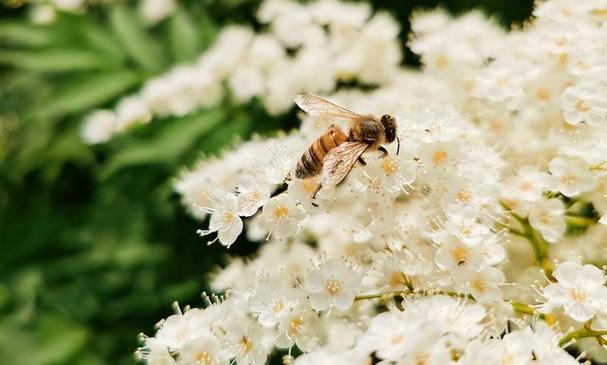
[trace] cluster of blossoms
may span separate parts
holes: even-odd
[[[243,26],[228,26],[223,29],[212,47],[198,58],[196,64],[176,66],[166,73],[148,81],[137,94],[125,97],[113,110],[96,111],[86,118],[82,138],[89,143],[101,143],[134,124],[148,123],[153,117],[182,116],[200,109],[218,104],[224,97],[226,83],[234,102],[243,103],[257,97],[269,113],[276,114],[289,110],[296,95],[304,91],[326,93],[334,90],[338,82],[355,80],[367,85],[381,85],[389,82],[401,59],[401,51],[397,37],[399,29],[395,20],[385,13],[371,14],[370,5],[363,3],[341,3],[334,0],[324,0],[306,5],[284,0],[266,0],[259,9],[258,20],[268,30],[256,34],[251,28]]]
[[[605,362],[607,337],[607,298],[605,271],[599,268],[607,262],[607,216],[607,4],[602,0],[551,0],[536,5],[534,20],[520,29],[506,32],[477,12],[454,18],[440,11],[417,13],[412,20],[411,48],[421,56],[423,71],[393,69],[388,81],[371,91],[341,90],[328,97],[338,104],[359,112],[394,115],[401,151],[394,143],[387,145],[388,155],[367,151],[364,166],[357,164],[338,188],[323,188],[312,200],[318,179],[295,179],[294,167],[304,151],[331,123],[306,115],[299,130],[270,139],[257,138],[181,174],[175,186],[192,215],[210,222],[199,234],[230,247],[245,228],[249,240],[266,241],[255,258],[233,260],[212,278],[212,290],[226,293],[203,309],[193,309],[168,318],[153,337],[146,337],[139,353],[148,364],[264,364],[273,349],[284,349],[284,362],[298,364],[577,364],[587,359]],[[324,67],[334,69],[337,58],[314,70],[322,76]],[[296,34],[312,41],[315,32]],[[566,351],[579,348],[577,359]]]
[[[40,24],[45,24],[52,23],[55,19],[58,12],[81,13],[86,11],[87,6],[102,3],[110,3],[115,0],[26,0],[30,4],[29,13],[29,17],[33,23]],[[146,23],[152,25],[161,21],[174,13],[177,3],[175,0],[140,0],[138,4],[139,17]]]

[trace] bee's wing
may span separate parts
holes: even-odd
[[[361,142],[345,142],[330,150],[323,160],[323,167],[321,173],[321,183],[323,187],[334,187],[341,183],[345,179],[360,156],[369,148],[369,144]]]
[[[310,94],[299,94],[294,99],[296,104],[307,113],[314,117],[327,118],[333,117],[342,118],[350,120],[356,119],[360,117],[360,115],[320,97]]]

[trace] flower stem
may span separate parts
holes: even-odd
[[[502,206],[509,211],[512,216],[521,226],[522,230],[519,230],[508,226],[504,227],[512,234],[525,238],[530,244],[533,250],[536,263],[542,268],[548,277],[552,276],[553,266],[551,262],[548,258],[548,243],[543,238],[540,233],[533,228],[530,224],[528,218],[524,218],[514,213],[506,203],[502,202]]]
[[[594,224],[597,222],[596,219],[581,216],[573,215],[565,215],[565,219],[568,224],[575,226],[582,227],[586,227]]]
[[[595,337],[599,344],[603,345],[607,342],[602,336],[607,336],[607,330],[595,330],[591,328],[591,321],[589,321],[584,324],[584,326],[563,336],[559,341],[559,346],[564,347],[568,346],[573,343],[577,340],[583,338]]]

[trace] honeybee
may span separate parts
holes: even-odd
[[[362,156],[366,151],[379,150],[385,158],[389,152],[381,145],[398,140],[397,155],[400,148],[400,141],[397,136],[397,125],[394,117],[386,114],[380,117],[368,114],[360,115],[317,96],[309,94],[300,94],[295,98],[295,102],[300,108],[311,116],[328,120],[342,119],[348,121],[350,126],[348,135],[335,124],[330,125],[327,131],[317,138],[302,155],[297,164],[295,174],[297,178],[304,179],[320,175],[319,182],[312,195],[313,199],[322,187],[337,186],[346,178],[356,162],[367,165]]]

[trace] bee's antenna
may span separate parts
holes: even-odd
[[[396,137],[397,141],[397,148],[396,155],[398,155],[400,150],[400,140],[398,136]]]

